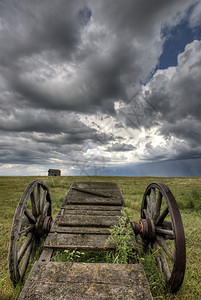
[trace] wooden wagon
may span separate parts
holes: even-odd
[[[153,299],[150,290],[141,262],[137,261],[126,264],[91,263],[55,262],[54,257],[58,250],[99,251],[116,251],[116,243],[107,244],[106,242],[110,236],[110,228],[114,225],[118,226],[125,203],[121,191],[115,182],[73,182],[63,202],[57,217],[53,222],[51,214],[51,199],[48,187],[44,182],[38,180],[29,184],[22,195],[15,213],[11,233],[9,256],[9,265],[10,277],[14,285],[23,280],[29,267],[30,261],[41,237],[46,237],[39,260],[35,263],[20,295],[19,299],[133,299]],[[134,251],[139,251],[136,243],[137,235],[141,237],[145,251],[150,250],[158,253],[156,260],[160,270],[164,273],[167,284],[174,294],[180,287],[184,278],[186,257],[184,230],[180,214],[175,199],[168,187],[160,183],[151,183],[144,192],[139,223],[128,220],[134,232],[133,245]]]

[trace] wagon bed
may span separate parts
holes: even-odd
[[[122,209],[125,205],[121,191],[116,183],[102,182],[74,182],[71,186],[63,202],[59,212],[44,243],[44,248],[39,260],[35,263],[20,295],[19,300],[26,299],[113,299],[152,299],[150,290],[142,265],[138,263],[125,265],[121,264],[93,263],[78,263],[56,262],[50,261],[53,255],[55,250],[75,250],[98,251],[115,250],[115,244],[105,245],[110,233],[109,229],[114,225],[118,224]]]
[[[54,262],[54,254],[60,250],[84,250],[91,255],[91,251],[115,251],[115,244],[106,242],[110,234],[110,227],[119,223],[119,218],[122,214],[122,209],[125,205],[121,191],[116,183],[102,182],[74,182],[66,196],[54,223],[52,219],[51,199],[49,189],[45,182],[37,180],[32,182],[27,186],[20,199],[14,216],[11,232],[9,251],[9,271],[11,280],[15,286],[24,279],[30,262],[34,254],[40,239],[46,234],[46,238],[41,256],[32,269],[23,289],[19,299],[146,299],[152,299],[151,294],[144,271],[140,263],[127,264],[83,263],[76,263]],[[169,188],[162,183],[150,183],[144,193],[141,207],[139,223],[128,220],[134,232],[135,236],[140,235],[144,250],[148,253],[153,254],[159,269],[163,273],[166,284],[172,293],[176,293],[181,286],[184,278],[186,262],[185,236],[181,216],[175,199]],[[133,238],[133,250],[137,251],[136,239]],[[124,234],[127,225],[125,224]]]

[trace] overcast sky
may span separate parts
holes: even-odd
[[[193,0],[71,0],[45,0],[41,1],[13,0],[0,0],[0,175],[46,175],[49,168],[60,168],[63,175],[122,175],[201,176],[201,1]]]

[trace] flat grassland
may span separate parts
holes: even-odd
[[[117,182],[123,192],[124,199],[129,210],[133,220],[139,221],[140,217],[140,210],[143,194],[148,184],[152,182],[161,182],[167,185],[171,190],[177,201],[181,214],[185,231],[187,252],[187,267],[184,282],[181,289],[176,295],[172,295],[164,291],[163,287],[157,281],[157,274],[153,275],[149,270],[149,266],[145,265],[146,272],[151,288],[154,299],[174,299],[178,300],[201,299],[200,273],[201,265],[201,177],[185,178],[187,177],[178,178],[134,177],[102,177],[97,176],[83,177],[32,177],[28,176],[24,177],[7,177],[1,176],[0,179],[0,300],[11,299],[17,299],[22,286],[18,286],[14,289],[9,279],[8,266],[8,252],[11,226],[14,213],[22,193],[28,184],[32,181],[38,179],[45,181],[49,187],[52,200],[53,218],[56,216],[69,187],[75,181],[104,181]]]

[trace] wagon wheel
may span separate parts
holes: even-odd
[[[24,278],[30,259],[34,252],[37,244],[40,238],[50,230],[52,220],[51,213],[51,200],[49,191],[47,185],[42,181],[38,180],[34,181],[27,186],[20,200],[18,205],[13,219],[13,223],[11,231],[10,247],[9,252],[9,266],[10,278],[14,285]]]
[[[164,273],[167,285],[170,287],[173,293],[177,292],[181,285],[184,279],[186,260],[186,252],[184,231],[181,216],[174,196],[166,185],[159,183],[151,183],[147,188],[144,194],[141,209],[141,219],[139,224],[133,222],[134,231],[141,234],[144,246],[146,250],[150,249],[153,253],[154,250],[156,257],[156,261],[161,271]]]

